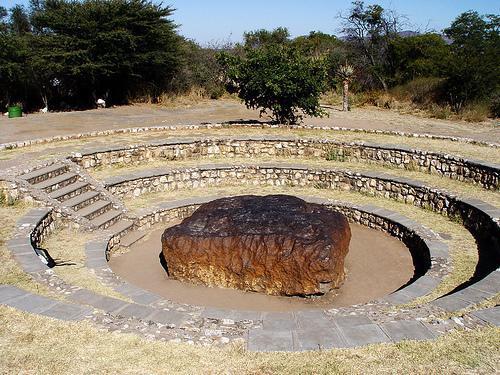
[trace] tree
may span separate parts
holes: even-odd
[[[31,31],[31,27],[28,14],[23,6],[19,5],[15,5],[14,7],[10,9],[10,14],[9,27],[12,32],[18,35],[23,35],[21,34],[27,33]]]
[[[54,88],[54,81],[60,87],[66,88],[67,97],[83,107],[93,106],[98,97],[107,96],[108,102],[117,103],[127,102],[127,98],[145,87],[156,96],[167,89],[179,65],[179,49],[180,39],[175,31],[175,26],[170,18],[173,11],[170,7],[164,7],[145,0],[107,0],[101,1],[85,0],[81,2],[62,0],[48,0],[36,3],[31,16],[35,32],[33,39],[34,52],[32,57],[33,69],[40,87],[47,89]]]
[[[366,8],[363,1],[353,1],[352,8],[347,16],[340,16],[343,21],[343,31],[347,41],[361,59],[358,64],[361,67],[368,67],[369,73],[374,76],[386,92],[388,89],[386,74],[388,60],[387,57],[388,48],[390,41],[396,37],[400,28],[400,18],[394,12],[386,11],[379,5],[369,5]]]
[[[237,92],[248,108],[256,109],[260,108],[261,115],[270,111],[276,123],[292,124],[302,120],[302,114],[313,116],[320,116],[325,115],[319,105],[319,96],[326,88],[326,72],[323,61],[301,55],[297,49],[287,45],[269,45],[263,48],[253,49],[247,49],[245,57],[237,56],[226,53],[219,54],[219,61],[225,72],[226,76],[227,89],[231,92]]]
[[[342,46],[342,41],[333,35],[326,34],[321,32],[311,31],[308,35],[304,36],[300,36],[296,38],[292,41],[293,45],[297,48],[304,54],[312,57],[321,58],[328,57],[333,51]]]
[[[288,29],[283,27],[279,27],[271,31],[263,29],[258,30],[249,32],[245,32],[243,36],[244,40],[244,48],[259,48],[264,46],[285,44],[289,42],[290,35]]]
[[[389,42],[389,59],[391,62],[392,71],[391,73],[394,84],[402,84],[420,77],[444,77],[450,56],[450,48],[441,35],[429,33],[427,34],[405,37],[398,36]]]
[[[445,34],[452,40],[451,49],[451,59],[447,69],[446,91],[449,95],[449,101],[455,111],[459,112],[465,104],[490,97],[500,90],[500,37],[499,33],[500,25],[500,17],[493,15],[481,16],[476,12],[469,11],[462,14],[445,30]]]

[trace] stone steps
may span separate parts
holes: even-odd
[[[106,200],[97,200],[91,204],[86,206],[81,209],[77,211],[78,214],[88,219],[89,220],[91,220],[100,216],[108,211],[112,208],[112,203]]]
[[[57,176],[66,172],[68,169],[67,165],[62,164],[58,163],[53,164],[46,167],[36,169],[31,172],[23,174],[19,177],[31,184],[36,184]]]
[[[85,207],[90,205],[96,201],[100,198],[100,193],[94,190],[90,190],[79,194],[69,199],[64,201],[64,205],[72,208],[76,211],[80,210]]]
[[[77,181],[78,175],[74,173],[70,172],[65,173],[61,174],[38,183],[32,185],[34,189],[38,189],[49,193],[61,188],[69,185]]]
[[[89,190],[90,188],[90,183],[83,181],[76,181],[75,183],[71,184],[59,189],[52,191],[49,195],[50,198],[58,200],[61,202],[63,202],[76,196]]]
[[[123,219],[116,222],[107,228],[107,230],[111,231],[114,235],[123,234],[121,233],[127,232],[133,228],[133,221]]]
[[[110,227],[115,223],[121,219],[123,215],[121,211],[114,209],[112,209],[92,219],[91,222],[93,225],[101,229],[106,229]]]

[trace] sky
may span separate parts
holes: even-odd
[[[338,0],[187,0],[164,0],[163,5],[169,5],[176,10],[173,15],[174,22],[179,25],[180,34],[203,45],[215,43],[236,42],[241,41],[244,32],[260,29],[273,29],[280,26],[287,27],[293,37],[307,34],[311,31],[319,31],[330,34],[340,34],[341,22],[337,17],[339,13],[345,14],[351,6],[351,1]],[[482,14],[500,14],[500,0],[380,0],[376,1],[365,1],[365,5],[376,3],[387,9],[393,9],[399,14],[407,16],[410,23],[407,29],[424,31],[429,30],[440,31],[448,26],[460,14],[469,10],[475,10]],[[9,8],[18,3],[27,4],[29,0],[0,0],[0,5]]]

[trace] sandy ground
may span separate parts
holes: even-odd
[[[214,101],[207,101],[189,107],[177,108],[165,108],[149,105],[138,105],[124,106],[100,110],[93,110],[74,112],[39,114],[30,114],[23,118],[9,119],[5,116],[0,116],[0,143],[22,140],[48,137],[58,135],[66,135],[106,129],[115,129],[133,127],[167,125],[177,125],[261,120],[268,122],[268,118],[259,118],[258,111],[249,110],[236,100],[226,99]],[[495,142],[500,142],[500,127],[497,122],[492,121],[474,124],[460,121],[452,121],[432,119],[427,119],[410,115],[402,115],[393,111],[371,108],[356,108],[349,112],[343,112],[333,108],[328,109],[330,117],[326,118],[306,118],[303,123],[311,125],[340,126],[350,128],[360,128],[403,131],[408,132],[438,134],[473,138],[484,141]]]
[[[180,282],[169,278],[159,263],[159,254],[161,250],[161,234],[168,225],[164,225],[153,228],[147,238],[133,245],[130,251],[124,254],[113,256],[109,263],[114,272],[131,283],[176,302],[220,308],[263,311],[292,311],[307,308],[340,307],[369,301],[386,295],[402,286],[412,277],[414,269],[409,251],[401,242],[384,233],[351,223],[352,238],[346,264],[348,275],[344,284],[339,290],[319,298],[311,299],[269,296],[261,294],[228,289],[212,288]]]

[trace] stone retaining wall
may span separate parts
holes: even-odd
[[[93,168],[118,165],[137,165],[159,160],[174,160],[194,158],[237,157],[265,157],[318,158],[339,161],[369,162],[392,167],[435,174],[452,179],[481,185],[483,188],[497,190],[499,186],[500,165],[480,161],[470,160],[455,156],[426,151],[409,149],[403,146],[393,146],[364,143],[348,143],[331,140],[313,139],[294,139],[254,137],[253,138],[239,139],[170,140],[155,144],[140,145],[127,148],[106,149],[96,149],[84,154],[74,153],[71,159],[85,168]]]
[[[57,228],[55,215],[54,215],[52,210],[48,210],[48,212],[43,216],[40,219],[33,230],[31,231],[30,236],[31,242],[34,248],[40,247],[41,244],[47,236],[48,236]]]

